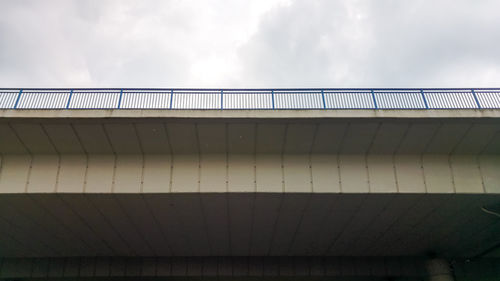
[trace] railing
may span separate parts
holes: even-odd
[[[416,89],[412,88],[402,89],[337,89],[332,88],[326,89],[84,89],[19,89],[5,88],[0,90],[0,109],[162,109],[245,110],[312,110],[356,109],[496,109],[500,108],[500,88],[479,88],[475,89],[457,88]]]

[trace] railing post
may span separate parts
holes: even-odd
[[[420,88],[420,92],[424,103],[426,109],[429,109],[427,101],[425,95],[422,88],[421,90]]]
[[[73,89],[72,90],[71,88],[70,93],[66,106],[66,109],[68,109],[72,98],[73,93]]]
[[[375,109],[378,109],[378,106],[375,98],[374,91],[375,90],[371,89],[371,94]]]
[[[272,103],[272,108],[274,111],[275,107],[274,92],[274,90],[271,91]]]
[[[221,91],[220,95],[221,93],[221,101],[220,99],[221,102],[220,109],[223,110],[223,90],[221,89],[220,93]]]
[[[326,109],[326,103],[324,94],[324,90],[322,88],[321,93],[323,105],[323,108]]]
[[[477,105],[478,109],[481,109],[481,106],[478,99],[474,89],[471,89],[471,91]]]
[[[18,104],[23,91],[21,88],[17,97],[14,105],[14,109],[17,109]]]
[[[171,89],[170,94],[171,92],[170,100],[170,104],[169,109],[172,109],[173,102],[173,98],[174,92],[173,94],[173,89]]]
[[[121,103],[123,94],[123,89],[120,89],[120,94],[118,104],[118,109],[122,108],[121,107]]]

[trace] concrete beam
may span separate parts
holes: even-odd
[[[222,192],[288,192],[319,193],[431,193],[470,194],[500,194],[500,177],[497,171],[500,167],[500,155],[446,155],[440,154],[402,155],[288,154],[183,154],[179,155],[161,154],[118,154],[114,155],[100,154],[34,154],[7,154],[0,156],[0,193],[145,193]]]
[[[257,193],[171,193],[127,194],[93,193],[0,194],[0,257],[22,257],[141,256],[319,256],[421,256],[432,251],[448,258],[473,256],[490,248],[496,243],[499,226],[495,217],[482,211],[480,207],[498,203],[500,199],[498,195],[451,194],[407,194]]]
[[[84,118],[88,119],[105,118],[215,118],[242,118],[246,119],[255,118],[259,119],[266,118],[345,118],[454,118],[500,118],[500,111],[497,109],[465,109],[443,110],[366,110],[362,109],[352,110],[153,110],[122,110],[111,109],[107,110],[15,110],[4,109],[0,111],[0,117],[5,118]]]

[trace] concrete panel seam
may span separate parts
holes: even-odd
[[[115,154],[113,154],[113,165],[112,176],[111,189],[111,193],[114,193],[115,191],[116,176],[117,164],[117,155]]]
[[[28,170],[27,174],[26,185],[25,183],[25,188],[24,192],[27,193],[28,191],[28,187],[30,183],[30,179],[32,170],[33,162],[33,157],[34,159],[33,155],[30,154],[30,161]]]
[[[339,187],[340,193],[343,193],[342,174],[341,171],[341,165],[340,160],[341,162],[339,155],[343,148],[345,141],[346,138],[351,126],[351,122],[348,122],[344,129],[343,135],[342,135],[338,149],[337,154],[337,162],[339,178]]]
[[[229,246],[228,244],[229,253],[233,253],[233,249],[232,245],[233,245],[232,241],[231,228],[231,215],[230,208],[229,197],[226,193],[225,200],[226,204],[227,222],[227,226],[228,238]]]
[[[483,171],[481,165],[480,159],[480,155],[475,155],[476,165],[478,169],[481,180],[482,189],[484,194],[488,193],[486,187],[484,179],[484,176]]]
[[[169,180],[169,189],[168,189],[170,193],[172,192],[173,182],[173,175],[174,163],[173,165],[174,161],[174,156],[175,158],[174,154],[171,154],[170,168],[169,171],[170,175]]]
[[[500,131],[498,131],[494,134],[492,134],[491,139],[487,142],[486,143],[482,150],[480,151],[479,151],[478,155],[480,155],[480,156],[485,154],[486,149],[493,143],[494,143],[494,141],[498,134],[499,135],[500,135]]]
[[[359,212],[361,208],[362,204],[360,204],[354,212],[350,215],[350,219],[344,224],[340,227],[341,231],[334,237],[330,243],[326,248],[326,250],[321,254],[326,256],[334,247],[337,242],[346,230],[349,224],[350,224],[354,221],[353,219]],[[363,201],[365,200],[364,198]]]
[[[22,242],[14,236],[10,235],[7,236],[11,236],[11,239],[15,241],[21,245],[25,245],[26,249],[27,249],[32,253],[44,254],[34,250],[28,245]],[[60,254],[60,252],[51,246],[41,239],[39,241],[41,245],[42,245],[47,249],[51,250],[57,254]],[[42,231],[50,235],[46,228],[42,226],[32,219],[27,216],[23,213],[21,214],[26,217],[27,217],[30,222],[31,223],[37,225],[41,227]],[[0,217],[0,219],[2,219],[7,222],[7,224],[11,226],[12,228],[16,228],[20,230],[24,230],[24,228],[12,223],[11,221],[6,218],[4,218]],[[58,237],[58,234],[53,236]]]
[[[146,157],[145,154],[142,154],[142,165],[141,170],[140,187],[140,193],[143,193],[144,191],[144,181],[145,165],[145,160],[146,162],[145,157]]]
[[[308,158],[309,175],[310,183],[310,191],[311,193],[314,192],[313,174],[312,167],[312,157],[311,153],[309,153]]]
[[[198,202],[200,206],[201,211],[201,215],[203,224],[203,228],[205,232],[205,235],[208,246],[208,249],[210,254],[213,253],[213,247],[210,238],[208,225],[206,216],[206,212],[204,210],[204,205],[203,205],[201,196],[198,196]]]
[[[0,153],[0,183],[2,182],[3,170],[4,160],[5,158],[3,153]],[[0,271],[1,269],[1,264],[0,266]],[[1,275],[1,271],[0,273]]]
[[[285,188],[285,176],[284,159],[284,155],[287,141],[287,137],[289,125],[287,124],[286,123],[284,131],[283,138],[282,146],[280,155],[281,161],[281,172],[282,188],[282,192],[284,193],[286,189]]]
[[[169,174],[170,172],[169,181],[169,185],[168,190],[170,194],[172,192],[173,180],[173,172],[174,166],[173,168],[174,159],[174,155],[169,131],[168,130],[166,123],[162,123],[167,141],[170,153],[171,158],[170,161],[170,167]]]
[[[257,123],[255,123],[254,128],[254,133],[253,152],[253,168],[254,166],[253,172],[254,190],[254,192],[257,192],[257,138],[258,136]]]
[[[378,122],[377,127],[375,130],[375,131],[372,136],[372,138],[368,146],[364,152],[364,154],[370,154],[370,151],[371,153],[375,141],[380,133],[380,130],[382,126],[382,122]]]
[[[58,192],[60,172],[61,168],[61,156],[58,152],[57,159],[57,166],[56,179],[54,188],[54,192]]]
[[[295,242],[296,237],[302,223],[305,213],[305,212],[309,206],[311,199],[312,193],[309,193],[307,199],[307,201],[304,207],[301,212],[299,220],[292,235],[292,238],[286,252],[288,256],[289,256],[293,246]]]
[[[60,155],[61,154],[58,150],[56,146],[50,136],[46,130],[45,125],[44,127],[43,123],[38,124],[40,125],[42,131],[46,136],[50,144],[56,153],[56,154]]]
[[[116,151],[114,147],[108,132],[104,123],[101,124],[101,128],[103,132],[103,133],[105,136],[106,140],[110,146],[111,150],[114,155],[116,155]]]
[[[422,151],[422,154],[425,154],[428,150],[431,144],[438,134],[441,129],[444,125],[444,123],[440,121],[439,126],[437,126],[432,135],[428,140],[427,144],[424,147]]]
[[[136,136],[139,146],[140,151],[142,155],[142,165],[141,170],[140,189],[140,193],[143,193],[144,187],[144,179],[145,161],[145,155],[142,142],[139,136],[139,135],[136,124],[132,122],[132,126]]]
[[[127,210],[120,201],[116,198],[117,194],[113,194],[113,199],[117,204],[119,207],[121,211],[125,216],[128,222],[135,230],[139,236],[144,242],[149,249],[151,253],[156,253],[154,249],[150,244],[146,238],[144,234],[136,224],[127,211]],[[133,211],[135,210],[130,210]]]
[[[348,122],[346,126],[345,127],[344,131],[339,144],[337,153],[340,154],[343,149],[345,141],[345,140],[347,137],[347,135],[351,127],[351,122]]]
[[[84,244],[87,249],[91,248],[89,244],[77,233],[74,231],[47,208],[45,206],[35,199],[36,198],[33,194],[28,194],[28,197],[41,209],[45,212],[55,221],[63,227],[66,231],[79,240]]]
[[[15,136],[25,149],[26,150],[28,154],[32,155],[33,154],[32,152],[19,135],[17,131],[15,129],[9,121],[7,124],[7,125],[11,130],[14,134]]]
[[[452,149],[451,148],[450,154],[455,154],[455,152],[457,148],[463,141],[468,134],[470,132],[474,125],[474,123],[471,123],[457,142]]]
[[[83,143],[80,136],[75,128],[73,123],[69,123],[69,125],[75,136],[81,148],[84,153],[84,154],[88,156],[88,152],[83,144]]]
[[[427,181],[425,176],[425,172],[424,168],[423,159],[424,154],[422,153],[419,158],[420,162],[420,165],[421,175],[423,179],[424,188],[424,192],[427,193],[428,193]]]
[[[363,156],[364,164],[365,175],[366,177],[368,189],[368,193],[372,193],[373,192],[372,189],[369,170],[368,167],[368,156],[366,152],[365,152]]]
[[[163,228],[159,222],[158,218],[155,215],[149,203],[148,204],[148,200],[145,199],[143,194],[141,194],[141,200],[143,200],[144,204],[146,207],[150,215],[153,219],[158,230],[161,234],[162,237],[166,243],[170,253],[173,253],[171,242],[167,237],[167,236],[165,233]]]
[[[399,150],[400,150],[402,145],[404,141],[407,137],[409,132],[413,125],[413,124],[411,121],[407,126],[405,131],[402,135],[399,141],[399,142],[394,149],[392,155],[398,154]]]
[[[251,217],[250,229],[249,240],[249,253],[253,252],[252,251],[253,241],[254,240],[253,237],[255,222],[255,211],[257,203],[256,201],[257,199],[256,193],[253,194]]]
[[[311,193],[314,192],[313,174],[312,167],[312,154],[313,148],[317,134],[319,126],[316,122],[313,135],[310,146],[308,152],[308,163],[309,169],[310,187]]]
[[[410,122],[407,126],[405,131],[401,137],[398,144],[397,145],[394,149],[392,153],[392,158],[394,174],[395,181],[397,193],[400,193],[400,185],[398,177],[397,169],[396,164],[396,158],[395,160],[396,155],[400,149],[409,132],[413,125],[414,124]]]
[[[225,153],[225,188],[226,192],[229,192],[229,150],[227,146],[228,146],[229,140],[229,134],[228,125],[226,122],[225,127],[225,131],[224,129],[226,146]],[[208,234],[208,229],[207,232]]]
[[[86,192],[88,176],[89,164],[89,155],[86,153],[85,152],[86,163],[84,175],[83,189],[83,193],[85,193]]]
[[[319,129],[319,123],[315,123],[315,127],[313,133],[313,134],[310,145],[308,152],[310,156],[311,155],[313,151],[314,145],[316,141],[317,136]]]
[[[194,126],[195,130],[195,134],[197,149],[198,159],[197,182],[197,192],[201,192],[201,167],[202,159],[201,146],[199,134],[198,123],[195,123]]]
[[[270,256],[271,255],[272,245],[275,238],[276,229],[278,224],[283,204],[284,198],[284,196],[281,196],[279,205],[276,218],[272,228],[272,232],[268,250],[266,254],[268,256]]]
[[[92,226],[92,224],[88,223],[83,216],[82,216],[77,212],[74,209],[72,205],[65,200],[64,201],[64,196],[61,196],[61,194],[57,194],[58,197],[62,203],[66,205],[69,210],[71,210],[75,216],[79,218],[82,223],[97,237],[101,240],[106,247],[114,254],[116,253],[114,249],[108,243]]]
[[[129,250],[135,255],[137,255],[136,251],[131,247],[131,246],[124,238],[120,233],[109,220],[100,209],[90,198],[88,194],[84,194],[83,197],[84,195],[85,200],[87,200],[99,214],[104,221],[113,231],[119,238],[123,243],[125,245],[126,245]]]
[[[448,154],[448,164],[450,171],[451,177],[451,181],[454,193],[457,193],[456,189],[455,178],[455,173],[453,168],[452,165],[453,160],[452,159],[451,154]]]
[[[26,249],[28,252],[36,254],[41,255],[42,253],[35,251],[17,238],[16,237],[16,236],[9,233],[1,232],[2,237],[3,236],[6,236]],[[24,229],[12,223],[8,219],[3,217],[0,214],[0,220],[3,220],[10,228],[14,229],[14,228],[22,230]],[[50,247],[41,241],[41,244],[50,249]]]
[[[339,154],[336,154],[337,170],[337,171],[339,178],[339,189],[340,193],[343,193],[342,179],[340,159]]]
[[[380,132],[380,129],[382,124],[380,121],[377,125],[377,127],[368,146],[368,147],[364,153],[364,157],[367,180],[368,187],[368,191],[369,193],[373,193],[372,182],[370,175],[368,164],[368,154],[371,150],[373,146],[374,142],[376,138]]]
[[[391,156],[393,172],[394,173],[394,177],[396,188],[396,193],[400,193],[400,189],[399,184],[397,173],[395,157],[395,152],[393,152],[392,156]]]

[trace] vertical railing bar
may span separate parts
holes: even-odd
[[[220,101],[221,101],[220,109],[223,110],[223,90],[221,89],[220,93],[221,91],[221,97]]]
[[[374,91],[375,90],[371,89],[371,94],[374,105],[374,108],[377,109],[378,109],[378,107],[377,102],[375,98]]]
[[[170,104],[169,109],[172,109],[173,99],[173,94],[174,96],[173,89],[171,89],[170,94],[171,94],[170,99]]]
[[[324,90],[322,88],[321,93],[323,105],[323,109],[326,109],[326,103],[324,94]]]
[[[425,108],[428,109],[429,109],[429,107],[424,93],[423,89],[420,89],[420,91],[422,98],[424,102]]]
[[[274,90],[271,90],[272,104],[272,108],[274,111],[275,107],[275,103],[274,94]]]
[[[481,106],[478,99],[474,89],[471,89],[471,91],[477,105],[478,109],[481,109]]]
[[[70,92],[70,94],[66,105],[66,109],[68,109],[72,98],[73,92],[75,90],[71,89]]]
[[[19,93],[17,97],[13,108],[16,109],[17,109],[18,104],[21,96],[23,92],[23,89],[20,89]]]
[[[118,103],[118,107],[116,108],[120,109],[121,108],[121,104],[123,93],[123,89],[120,89],[120,94]]]

